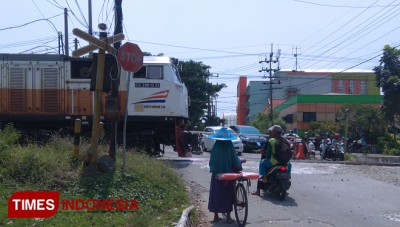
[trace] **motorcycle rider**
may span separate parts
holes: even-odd
[[[253,195],[260,195],[260,191],[267,182],[267,172],[270,168],[280,164],[279,163],[275,158],[276,146],[277,142],[279,139],[283,139],[281,133],[282,135],[282,127],[278,125],[275,125],[269,128],[270,134],[270,138],[267,145],[266,158],[261,160],[260,159],[259,169],[259,173],[261,176],[260,180],[257,183],[257,190],[251,193]],[[287,163],[288,167],[289,173],[291,173],[291,168],[292,166],[290,162]]]
[[[320,144],[321,148],[321,154],[320,154],[322,158],[322,154],[325,153],[326,150],[331,143],[332,142],[330,138],[329,134],[327,134],[323,137],[325,137],[322,141],[321,146]]]

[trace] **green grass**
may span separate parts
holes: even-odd
[[[118,152],[115,171],[111,173],[97,173],[88,174],[80,163],[77,168],[70,163],[73,147],[72,139],[61,139],[55,138],[48,144],[44,146],[37,146],[33,145],[4,147],[0,152],[0,225],[13,224],[17,226],[143,226],[169,226],[173,223],[178,221],[183,210],[190,205],[188,194],[180,177],[171,169],[169,164],[156,160],[138,152],[127,152],[125,171],[122,172],[120,149]],[[60,200],[77,198],[88,199],[113,199],[136,200],[139,207],[139,211],[67,211],[61,210],[61,205],[58,213],[51,218],[38,220],[32,219],[8,219],[7,212],[8,199],[14,192],[22,190],[38,191],[51,190],[60,192]],[[101,146],[99,151],[102,155],[107,153],[106,147]],[[85,145],[81,150],[85,150],[89,147]]]

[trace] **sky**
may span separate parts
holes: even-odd
[[[259,62],[268,59],[271,53],[279,63],[273,64],[273,68],[305,70],[338,69],[371,69],[378,64],[384,45],[400,46],[400,0],[245,0],[122,0],[124,42],[137,43],[142,51],[174,57],[184,61],[193,60],[210,66],[210,83],[224,83],[228,86],[220,92],[217,101],[217,116],[235,112],[237,84],[240,76],[247,76],[249,80],[266,80],[265,73],[258,71],[268,66]],[[77,28],[88,32],[88,0],[18,0],[9,1],[0,8],[0,53],[58,53],[58,32],[64,33],[64,8],[68,9],[68,27],[70,54],[74,46],[72,29]],[[92,11],[93,31],[99,31],[97,25],[104,22],[108,25],[108,31],[112,36],[114,28],[114,0],[92,0]],[[78,48],[88,44],[80,38]]]

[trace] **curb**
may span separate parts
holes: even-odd
[[[397,167],[395,166],[400,166],[400,163],[396,162],[386,162],[368,161],[338,161],[320,160],[291,160],[291,162],[296,162],[315,163],[319,163],[332,164],[334,163],[338,164],[355,165],[367,165],[384,166],[392,166]]]
[[[192,205],[190,206],[183,211],[181,217],[179,221],[175,226],[175,227],[179,227],[192,226],[192,221],[190,219],[190,214],[193,209],[194,209],[194,205]]]

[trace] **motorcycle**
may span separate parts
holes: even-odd
[[[324,150],[321,155],[321,159],[323,160],[327,158],[331,159],[335,162],[338,158],[340,161],[344,161],[344,144],[342,143],[328,143],[330,144],[326,144],[326,148]]]
[[[287,165],[280,165],[272,167],[268,170],[267,175],[267,183],[260,182],[262,187],[260,188],[264,191],[268,191],[271,193],[275,194],[278,198],[280,201],[284,200],[287,194],[287,192],[291,186],[291,182],[290,180],[291,178],[288,167]]]

